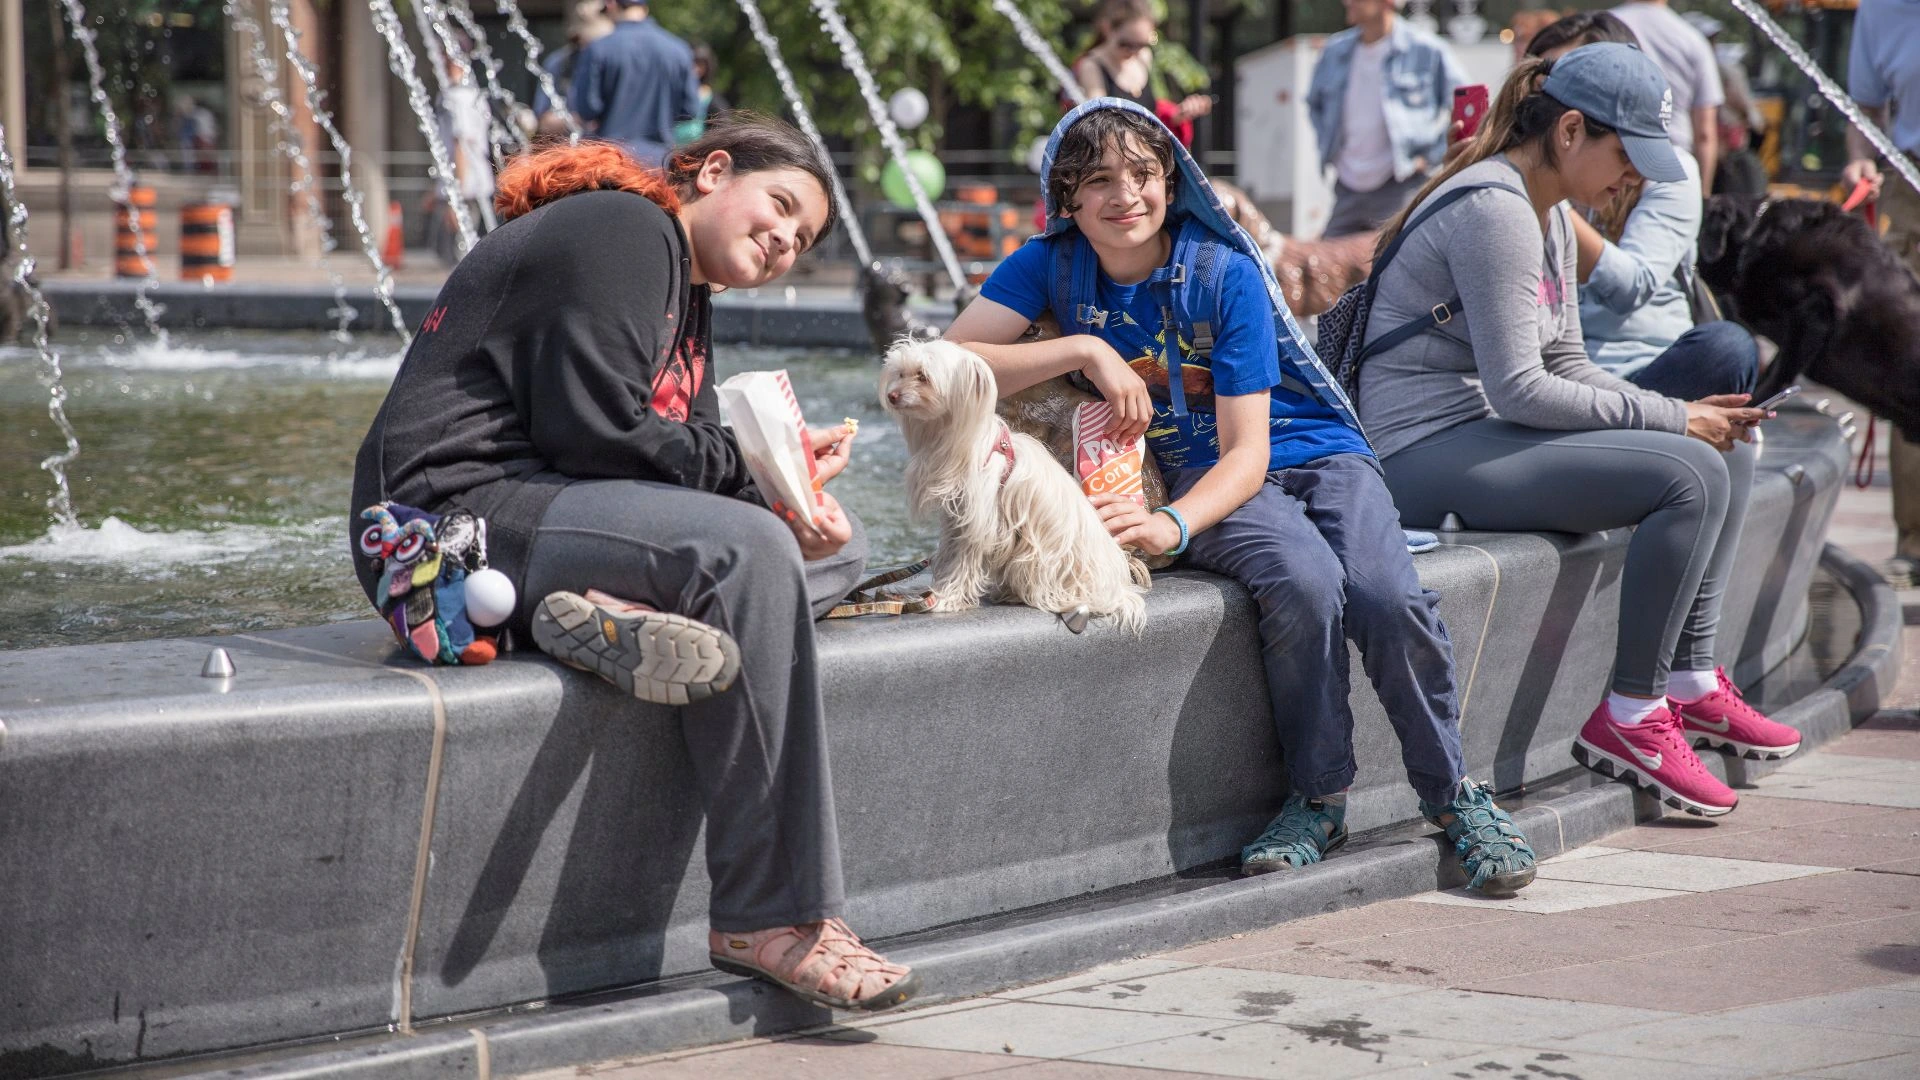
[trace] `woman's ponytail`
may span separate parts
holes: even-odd
[[[1463,170],[1515,146],[1524,139],[1520,117],[1529,98],[1539,95],[1538,86],[1550,69],[1550,62],[1528,55],[1514,66],[1468,147],[1431,178],[1418,193],[1382,230],[1376,244],[1375,259],[1379,258],[1405,225],[1415,208],[1443,184]]]

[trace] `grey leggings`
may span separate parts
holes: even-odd
[[[855,519],[853,540],[830,558],[804,563],[792,532],[769,510],[737,499],[648,481],[608,480],[573,482],[555,498],[536,531],[526,569],[524,604],[534,604],[554,589],[581,592],[593,588],[703,621],[731,633],[741,647],[741,676],[730,691],[675,711],[705,809],[711,924],[717,930],[742,932],[809,922],[841,914],[843,888],[821,692],[818,682],[813,622],[860,581],[866,552],[865,534]]]
[[[1741,442],[1728,454],[1683,435],[1641,430],[1547,431],[1484,418],[1435,434],[1383,460],[1387,484],[1408,527],[1432,528],[1450,511],[1469,529],[1497,531],[1558,531],[1583,533],[1636,525],[1624,566],[1613,690],[1634,695],[1664,695],[1670,670],[1711,671],[1722,596],[1735,556],[1751,490],[1755,461],[1753,446]]]

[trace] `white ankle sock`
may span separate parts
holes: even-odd
[[[1640,698],[1625,696],[1611,691],[1607,698],[1607,704],[1612,720],[1619,725],[1633,725],[1643,722],[1664,705],[1664,698]]]
[[[1715,671],[1676,671],[1670,672],[1667,696],[1675,701],[1688,702],[1696,701],[1718,689],[1718,683]]]

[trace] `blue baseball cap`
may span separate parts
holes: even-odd
[[[1674,106],[1672,92],[1659,66],[1641,50],[1623,43],[1605,42],[1581,46],[1553,62],[1541,89],[1555,100],[1616,131],[1635,169],[1650,182],[1677,182],[1687,178],[1667,134]]]

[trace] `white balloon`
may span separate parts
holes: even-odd
[[[896,125],[902,129],[911,129],[918,126],[928,118],[930,111],[930,104],[925,94],[917,88],[908,87],[895,92],[889,99],[889,113]]]
[[[1049,136],[1037,136],[1030,145],[1026,157],[1026,163],[1030,170],[1037,174],[1043,172],[1044,160],[1049,140]]]
[[[516,602],[516,590],[511,580],[502,572],[489,568],[474,572],[465,578],[465,597],[468,619],[475,627],[490,628],[502,624],[513,614]]]

